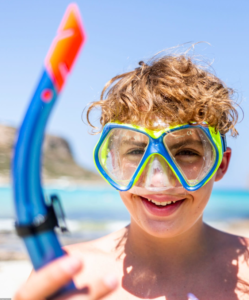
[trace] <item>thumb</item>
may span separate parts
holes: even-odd
[[[60,258],[39,270],[39,271],[33,273],[26,283],[17,291],[15,296],[13,300],[44,300],[45,298],[59,290],[60,288],[69,282],[72,278],[82,267],[82,262],[78,258],[74,257],[66,256],[67,257]]]

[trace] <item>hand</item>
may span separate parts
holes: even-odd
[[[80,260],[74,257],[67,256],[56,260],[38,271],[33,273],[27,281],[16,293],[13,300],[44,300],[53,294],[72,279],[74,275],[78,273],[82,268],[82,264]],[[109,275],[102,279],[96,280],[96,282],[91,283],[90,289],[85,289],[85,292],[80,292],[76,294],[70,296],[68,295],[62,296],[57,300],[97,300],[101,299],[105,296],[113,291],[117,287],[118,283],[115,277]]]

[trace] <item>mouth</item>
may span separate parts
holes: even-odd
[[[183,203],[186,199],[187,198],[173,196],[165,195],[142,195],[144,196],[139,196],[146,210],[152,214],[158,216],[168,216],[174,213]]]

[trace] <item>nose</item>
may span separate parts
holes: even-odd
[[[157,154],[153,154],[155,155],[151,156],[145,167],[145,168],[140,176],[136,185],[151,188],[161,188],[174,187],[181,186],[181,185],[174,173],[165,159],[161,156]]]

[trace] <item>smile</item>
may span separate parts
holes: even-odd
[[[139,196],[142,201],[144,207],[145,207],[146,211],[153,215],[158,216],[168,216],[172,214],[178,210],[182,204],[186,199],[186,198],[174,196],[164,195],[142,195],[144,196]]]
[[[150,199],[146,199],[149,201],[153,203],[158,206],[164,206],[172,204],[176,202],[177,201],[164,202],[160,202]]]

